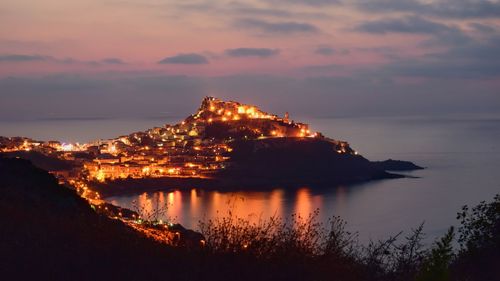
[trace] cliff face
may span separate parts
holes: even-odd
[[[270,139],[247,141],[237,141],[232,144],[233,151],[227,168],[218,174],[223,178],[238,179],[243,182],[286,184],[317,184],[321,185],[332,184],[343,184],[359,182],[376,179],[393,178],[402,177],[387,172],[361,156],[340,151],[340,148],[350,152],[349,147],[344,144],[323,139],[299,138],[277,138]]]
[[[398,160],[388,159],[389,160],[381,161],[375,161],[371,163],[376,164],[379,168],[390,171],[407,171],[420,170],[425,168],[418,166],[411,162]]]

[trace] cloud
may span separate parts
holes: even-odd
[[[455,18],[459,19],[478,18],[500,18],[500,1],[482,0],[437,0],[430,2],[431,1],[408,0],[358,0],[355,5],[360,9],[372,12],[388,13],[397,12],[408,12],[424,16],[434,16],[442,18]]]
[[[331,18],[327,13],[319,12],[321,11],[313,12],[294,11],[287,9],[280,9],[265,7],[266,8],[257,7],[246,4],[236,2],[232,2],[224,6],[227,8],[227,12],[236,14],[242,16],[263,16],[281,18],[305,18],[310,19],[327,18]]]
[[[382,57],[387,59],[388,60],[392,60],[397,59],[401,57],[401,50],[393,46],[379,46],[375,47],[358,47],[353,50],[365,53],[371,53]]]
[[[105,58],[100,61],[100,62],[104,64],[109,64],[118,65],[125,64],[125,63],[122,59],[116,58]]]
[[[500,34],[495,34],[497,35],[491,37],[486,40],[478,40],[461,46],[459,45],[454,46],[446,51],[442,53],[438,53],[433,56],[442,60],[453,60],[475,62],[481,62],[486,63],[497,64],[500,70],[500,52],[497,50],[500,50]]]
[[[222,14],[227,16],[258,17],[295,18],[293,19],[302,18],[314,19],[323,18],[328,18],[331,16],[321,11],[296,11],[286,8],[276,8],[277,4],[273,7],[267,6],[257,5],[247,2],[238,2],[234,1],[223,3],[216,1],[203,2],[198,3],[180,1],[174,4],[178,12],[190,12],[206,14],[209,13],[218,16]]]
[[[496,27],[496,26],[487,25],[479,23],[468,23],[470,24],[468,25],[476,31],[483,33],[493,33],[497,30]]]
[[[321,65],[311,65],[300,68],[300,70],[309,73],[313,73],[317,74],[320,73],[324,73],[336,71],[340,70],[345,69],[344,65],[336,64],[325,64]]]
[[[0,78],[0,120],[22,118],[34,119],[55,116],[73,117],[78,116],[140,117],[157,116],[166,111],[172,116],[186,117],[197,109],[203,96],[216,94],[220,98],[240,101],[261,106],[266,111],[280,113],[287,111],[292,112],[294,116],[350,116],[416,114],[458,112],[485,112],[486,108],[496,113],[500,108],[500,101],[494,82],[472,83],[467,80],[432,79],[418,84],[404,84],[392,83],[387,78],[374,76],[378,72],[389,70],[381,68],[365,76],[355,73],[347,77],[334,77],[322,73],[304,78],[273,75],[239,75],[208,77],[173,75],[154,73],[139,75],[135,73],[113,72],[71,74],[67,73],[42,77],[18,77]]]
[[[207,64],[209,63],[208,59],[204,56],[199,54],[193,53],[186,53],[168,57],[167,57],[158,62],[160,64]]]
[[[266,58],[278,55],[280,53],[279,49],[257,48],[237,48],[235,49],[228,49],[224,52],[227,56],[234,57],[255,57]]]
[[[0,62],[23,62],[44,61],[52,61],[55,59],[49,56],[34,55],[14,54],[9,54],[7,55],[0,55]]]
[[[314,51],[314,53],[319,55],[330,56],[334,54],[335,54],[335,50],[333,48],[326,46],[318,46]]]
[[[418,44],[417,46],[424,47],[459,45],[467,44],[474,39],[457,26],[444,24],[417,16],[411,15],[397,18],[389,18],[363,22],[354,27],[354,31],[376,34],[401,33],[399,34],[415,34],[430,35],[430,38]]]
[[[435,60],[426,60],[409,59],[395,62],[379,69],[379,71],[384,72],[391,76],[424,78],[435,79],[484,79],[498,77],[500,74],[500,67],[497,62],[495,63],[476,61],[464,62],[466,61],[459,61],[443,60],[439,59]]]
[[[400,76],[439,79],[485,79],[498,78],[500,75],[500,44],[500,33],[485,40],[478,39],[459,45],[451,45],[445,50],[438,52],[433,52],[417,58],[396,58],[388,64],[377,69],[374,73],[384,73],[389,76],[393,77]]]
[[[261,8],[250,6],[247,4],[235,2],[232,2],[225,6],[228,12],[232,12],[236,14],[250,16],[262,16],[285,17],[293,17],[293,13],[289,11],[280,9],[270,8]]]
[[[379,34],[394,33],[432,34],[456,31],[458,29],[443,24],[427,20],[417,16],[406,16],[408,17],[398,18],[383,19],[377,20],[364,22],[358,25],[354,28],[356,31]]]
[[[267,0],[267,2],[268,2],[276,4],[295,4],[309,6],[322,6],[337,5],[342,4],[342,0]]]
[[[0,63],[13,63],[36,62],[43,62],[69,65],[74,64],[82,64],[92,66],[100,66],[106,64],[111,65],[118,65],[125,64],[125,62],[118,58],[107,58],[97,61],[94,60],[90,61],[80,60],[72,58],[57,58],[52,56],[40,55],[13,54],[9,54],[7,55],[0,55]]]
[[[277,35],[282,34],[286,35],[303,33],[304,34],[310,33],[314,34],[319,32],[318,28],[312,24],[300,22],[292,22],[294,21],[286,22],[281,21],[279,22],[270,22],[261,20],[246,18],[236,20],[233,24],[234,27],[255,30],[268,34]]]

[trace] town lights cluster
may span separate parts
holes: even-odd
[[[264,119],[273,119],[277,116],[262,113],[254,107],[249,106],[239,105],[233,106],[236,108],[218,108],[217,106],[211,105],[209,108],[210,111],[215,113],[219,116],[222,121],[236,120],[240,120],[241,118]],[[215,119],[209,117],[208,121],[211,122]],[[227,103],[222,106],[227,107]]]
[[[74,169],[54,172],[62,182],[103,181],[130,178],[179,177],[188,177],[207,178],[227,166],[234,141],[239,140],[292,137],[299,138],[325,138],[319,133],[311,132],[308,125],[290,120],[288,113],[281,117],[267,113],[254,106],[223,100],[206,96],[197,112],[178,124],[152,128],[144,132],[138,132],[108,140],[100,140],[83,144],[75,143],[63,143],[56,141],[41,142],[25,138],[0,138],[0,152],[36,151],[48,156],[73,162]],[[345,142],[330,140],[338,153],[355,153]],[[221,133],[217,130],[222,124],[224,129]]]
[[[202,106],[198,112],[193,117],[194,120],[210,124],[218,122],[227,123],[235,122],[249,127],[253,124],[257,124],[255,131],[261,132],[259,138],[284,137],[318,137],[318,133],[312,133],[309,129],[307,124],[297,123],[290,119],[287,112],[283,118],[262,111],[258,108],[254,106],[246,105],[230,101],[224,101],[211,97],[207,97],[203,102]],[[274,128],[263,133],[258,127],[264,123],[258,123],[259,121],[267,124],[271,124]]]
[[[230,156],[240,141],[279,138],[318,138],[330,142],[333,150],[340,154],[358,154],[345,142],[325,138],[321,133],[311,132],[307,124],[296,122],[290,119],[288,113],[281,117],[264,112],[257,107],[230,101],[224,101],[211,97],[206,97],[197,112],[178,124],[152,128],[146,131],[134,133],[107,140],[99,140],[83,144],[75,143],[62,143],[58,141],[38,141],[27,138],[17,137],[10,138],[0,137],[0,152],[14,153],[16,155],[38,153],[40,157],[61,160],[61,165],[68,165],[67,169],[50,171],[61,183],[73,187],[81,197],[86,199],[94,210],[114,219],[120,220],[126,224],[161,243],[174,244],[181,239],[182,234],[170,224],[160,221],[150,222],[137,213],[126,212],[103,201],[100,194],[90,188],[101,182],[132,178],[136,179],[170,177],[209,178],[219,171],[231,165]],[[206,242],[202,239],[195,242],[203,246]]]

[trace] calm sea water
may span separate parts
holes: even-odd
[[[300,188],[292,190],[277,188],[266,191],[229,192],[207,191],[193,187],[188,191],[159,192],[108,198],[111,203],[130,208],[139,205],[148,210],[159,208],[167,210],[163,218],[171,218],[187,227],[196,229],[199,221],[223,215],[230,209],[239,216],[253,220],[264,219],[274,215],[289,217],[293,212],[305,216],[316,209],[320,209],[320,220],[325,221],[333,215],[338,215],[347,221],[349,230],[359,231],[361,241],[384,238],[402,231],[407,232],[424,221],[428,242],[443,234],[450,225],[456,225],[456,214],[463,204],[475,205],[482,200],[491,200],[495,194],[500,192],[500,116],[456,116],[434,118],[422,117],[390,118],[348,118],[300,119],[311,124],[313,128],[331,137],[349,141],[352,147],[371,160],[398,159],[412,161],[428,169],[408,173],[417,178],[411,178],[375,181],[359,185],[330,187],[321,189]],[[9,136],[20,135],[43,139],[56,139],[64,141],[85,141],[101,138],[108,138],[129,132],[176,121],[176,119],[159,120],[145,119],[139,120],[105,119],[101,120],[57,120],[10,122],[0,122],[0,134]]]

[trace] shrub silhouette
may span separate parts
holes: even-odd
[[[450,227],[447,232],[440,240],[435,242],[435,243],[426,257],[421,270],[417,277],[417,281],[443,281],[450,280],[450,275],[449,266],[451,263],[454,256],[453,247],[452,243],[454,239],[454,227]]]
[[[460,249],[456,260],[453,265],[454,280],[500,280],[500,195],[497,194],[492,202],[488,203],[484,201],[476,206],[471,208],[465,205],[457,216],[460,221],[461,225],[459,229],[459,239]]]
[[[318,221],[319,209],[306,217],[295,214],[288,219],[272,216],[268,219],[253,223],[248,220],[239,218],[230,210],[227,215],[200,222],[199,227],[207,242],[206,250],[212,254],[218,254],[250,257],[254,263],[261,261],[298,267],[306,271],[311,279],[325,280],[327,276],[336,276],[341,280],[401,280],[432,281],[459,280],[499,280],[500,248],[500,197],[498,194],[492,203],[482,202],[470,210],[466,205],[458,215],[461,225],[459,229],[460,250],[456,253],[453,247],[455,236],[455,227],[450,227],[445,235],[432,244],[428,250],[424,245],[424,223],[421,224],[404,238],[401,232],[384,240],[371,241],[365,246],[359,244],[356,233],[352,233],[346,230],[346,222],[335,216],[330,219],[327,227]]]
[[[360,244],[355,233],[347,231],[346,222],[338,217],[332,217],[326,225],[318,221],[319,209],[304,218],[298,214],[286,219],[276,216],[254,222],[239,218],[231,210],[227,215],[200,222],[200,228],[206,239],[206,247],[192,251],[186,248],[165,246],[146,238],[120,221],[111,219],[93,210],[88,203],[73,191],[58,185],[54,177],[22,160],[0,158],[0,212],[2,224],[0,228],[0,275],[6,279],[40,279],[63,280],[117,279],[130,280],[374,280],[394,281],[421,280],[500,280],[500,194],[490,203],[483,202],[472,208],[465,206],[458,215],[461,224],[458,228],[458,242],[460,247],[456,253],[453,248],[455,233],[453,227],[427,250],[423,245],[423,223],[405,237],[401,233],[384,240],[370,242],[365,246]],[[154,213],[152,219],[158,218]]]

